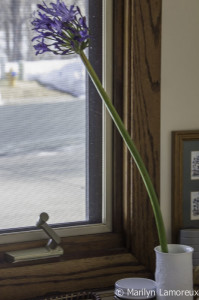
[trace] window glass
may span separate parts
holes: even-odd
[[[31,41],[34,34],[31,29],[31,15],[36,8],[37,0],[0,0],[1,7],[0,30],[0,202],[1,206],[0,217],[0,231],[12,228],[22,228],[34,226],[39,214],[44,211],[49,214],[51,224],[87,222],[95,223],[101,221],[101,204],[96,203],[101,197],[100,191],[101,185],[96,189],[93,185],[91,190],[98,194],[98,197],[90,197],[91,192],[89,187],[90,179],[95,173],[95,181],[101,184],[101,153],[101,145],[101,137],[97,139],[96,132],[101,136],[101,130],[94,126],[90,128],[90,119],[95,120],[91,113],[90,97],[93,92],[87,79],[83,65],[79,58],[75,55],[69,56],[57,56],[47,53],[36,56]],[[89,8],[94,5],[85,0],[67,1],[67,5],[74,4],[79,6],[84,14],[88,14],[93,9]],[[89,157],[93,157],[92,153],[98,155],[99,170],[92,166]],[[96,19],[94,15],[89,16],[89,23]],[[95,55],[95,49],[92,45],[91,58]],[[95,145],[98,144],[98,151],[89,146]],[[94,115],[99,113],[94,109]],[[52,0],[44,1],[49,4]],[[101,105],[98,101],[99,111]],[[100,66],[98,59],[96,63]],[[99,213],[94,213],[97,209]]]

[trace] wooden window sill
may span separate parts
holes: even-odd
[[[145,267],[141,266],[133,255],[129,253],[119,254],[98,257],[77,259],[61,262],[56,262],[47,264],[17,267],[13,265],[13,267],[1,269],[0,294],[3,300],[11,300],[9,299],[21,300],[45,295],[45,291],[52,292],[69,292],[98,289],[113,288],[115,281],[125,277],[144,277],[151,278],[151,273],[147,271]]]

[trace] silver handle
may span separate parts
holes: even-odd
[[[50,239],[47,244],[47,247],[51,249],[54,249],[60,244],[61,240],[61,239],[57,234],[46,222],[48,221],[49,217],[47,213],[43,212],[42,214],[41,212],[39,219],[36,224],[37,227],[43,229],[45,232],[50,238]]]
[[[57,246],[60,244],[61,240],[60,238],[56,233],[46,222],[48,221],[49,217],[47,213],[44,212],[40,214],[40,217],[36,224],[37,227],[43,229],[45,232],[50,238],[50,239],[45,247],[29,249],[14,251],[7,252],[5,253],[5,257],[8,262],[16,263],[18,262],[35,260],[40,259],[44,259],[54,257],[58,257],[62,255],[63,255],[64,251],[61,246]]]

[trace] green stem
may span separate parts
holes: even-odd
[[[92,66],[82,50],[79,54],[87,70],[89,75],[93,82],[98,92],[105,104],[108,110],[111,117],[119,131],[129,150],[137,166],[142,178],[149,196],[153,210],[155,218],[157,228],[158,232],[159,240],[162,250],[162,252],[168,252],[167,240],[166,235],[164,224],[160,207],[157,196],[149,175],[147,170],[139,153],[134,143],[124,125],[114,106],[110,100],[99,79]]]

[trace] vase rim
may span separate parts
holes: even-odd
[[[172,255],[183,254],[192,253],[194,250],[195,249],[190,246],[178,244],[168,244],[168,248],[169,252],[167,253],[161,251],[161,246],[158,246],[154,248],[154,251],[157,253],[161,253],[163,255],[168,255],[168,254]]]

